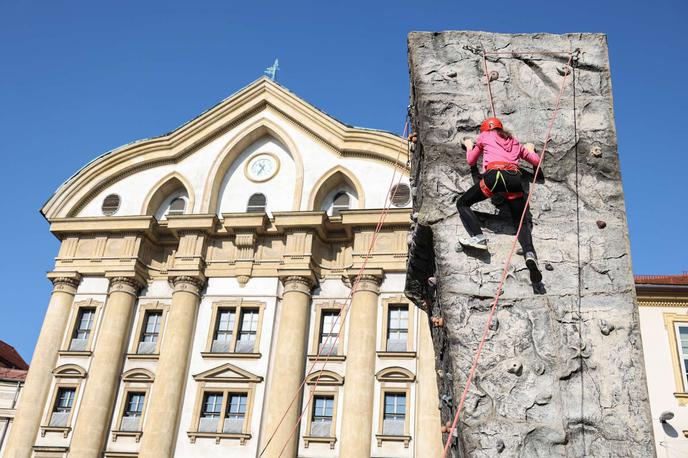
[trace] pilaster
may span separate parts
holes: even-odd
[[[358,284],[354,283],[351,309],[349,313],[349,331],[355,338],[348,339],[347,358],[345,378],[340,455],[353,458],[366,458],[371,457],[372,423],[374,399],[377,326],[377,317],[380,287],[382,279],[382,272],[366,271],[361,276]]]
[[[36,346],[22,394],[6,448],[5,456],[13,458],[29,458],[32,454],[32,450],[40,424],[42,412],[47,400],[52,380],[52,371],[55,367],[62,338],[64,334],[71,308],[81,277],[78,273],[61,272],[47,274],[53,285],[53,290]]]
[[[142,282],[133,275],[128,276],[114,276],[110,278],[110,286],[103,317],[103,324],[97,338],[87,381],[77,416],[70,451],[70,458],[88,458],[100,455],[103,451],[112,416],[113,407],[126,351],[133,314],[133,310]]]
[[[287,275],[282,278],[284,289],[280,306],[278,332],[268,390],[266,416],[263,431],[261,450],[265,447],[270,437],[274,435],[263,455],[267,458],[277,458],[285,445],[283,456],[296,457],[299,436],[298,427],[295,434],[291,434],[300,412],[303,389],[301,385],[304,375],[307,352],[306,346],[310,312],[311,290],[314,285],[312,275]],[[292,404],[292,399],[297,392],[297,397]]]

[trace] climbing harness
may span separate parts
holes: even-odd
[[[520,174],[520,171],[517,165],[512,163],[499,161],[493,161],[486,166],[487,171],[496,170],[496,175],[494,183],[491,188],[485,181],[485,177],[481,178],[479,185],[484,196],[490,198],[495,194],[495,190],[500,183],[500,181],[505,191],[498,193],[508,200],[514,200],[523,197],[523,191],[514,192],[508,191],[508,186],[504,177],[503,173],[514,174]]]
[[[516,233],[513,238],[512,245],[505,263],[500,282],[490,309],[480,342],[473,359],[454,419],[448,431],[448,436],[443,451],[442,458],[446,458],[448,450],[453,438],[458,436],[455,432],[457,428],[457,424],[469,390],[484,346],[489,333],[490,329],[509,269],[519,235],[522,229],[525,218],[536,183],[536,179],[543,163],[553,126],[560,109],[560,104],[568,76],[572,72],[568,71],[563,74],[562,82],[557,97],[554,111],[549,121],[540,161],[535,170],[534,175]],[[484,68],[487,85],[487,90],[493,117],[495,116],[495,109],[490,84],[490,76],[487,65],[487,52],[483,51],[483,58]],[[565,54],[569,56],[566,69],[570,67],[574,57],[573,51],[556,53],[517,53],[513,52],[507,53],[489,53],[493,55],[499,55],[506,54],[510,55],[527,54],[553,54],[560,55]]]
[[[391,208],[391,203],[395,196],[399,186],[394,186],[401,182],[402,177],[400,173],[399,180],[395,183],[401,149],[397,153],[392,176],[387,193],[389,197],[385,202],[361,266],[358,270],[349,293],[338,314],[333,321],[327,337],[319,347],[318,352],[306,374],[309,375],[324,355],[324,360],[317,377],[310,391],[308,399],[300,413],[289,435],[281,448],[278,456],[281,457],[296,432],[303,417],[313,399],[324,370],[330,360],[331,353],[322,355],[323,349],[336,346],[341,336],[348,313],[352,305],[352,297],[357,290],[381,229]],[[307,383],[305,374],[302,382],[294,394],[289,405],[281,417],[275,429],[268,438],[265,445],[258,456],[262,457],[277,433],[288,413],[298,398],[299,393]],[[402,137],[408,144],[409,115],[407,114],[404,124]],[[341,318],[341,324],[332,344],[329,343]],[[407,152],[410,152],[410,145],[407,144]]]

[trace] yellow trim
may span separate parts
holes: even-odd
[[[219,357],[222,355],[227,355],[227,357],[235,357],[235,355],[254,355],[260,353],[260,343],[264,312],[265,306],[265,302],[251,301],[245,301],[241,298],[218,301],[213,303],[210,324],[210,328],[207,334],[205,350],[202,354],[203,357]],[[241,318],[242,309],[248,309],[258,309],[258,320],[255,341],[253,351],[248,353],[236,353],[235,350]],[[230,344],[230,352],[212,352],[212,344],[218,317],[218,311],[220,308],[225,309],[235,309],[235,318],[234,327]]]
[[[167,315],[170,305],[157,301],[156,302],[144,303],[139,305],[137,315],[135,333],[131,343],[130,352],[127,356],[133,359],[153,359],[159,355],[160,345],[163,338]],[[138,345],[141,341],[142,336],[144,329],[145,319],[147,314],[152,311],[161,312],[160,331],[156,343],[156,348],[154,354],[138,354]]]
[[[327,302],[321,302],[315,305],[315,319],[313,327],[313,332],[311,338],[311,351],[308,359],[325,359],[328,355],[322,355],[318,356],[319,350],[319,344],[320,336],[323,330],[321,329],[322,323],[322,313],[325,311],[333,311],[339,313],[344,305],[333,301],[329,301]],[[330,360],[333,357],[345,357],[343,349],[345,334],[343,326],[342,317],[340,316],[337,322],[340,327],[341,331],[340,337],[337,342],[337,351],[336,355],[330,355]],[[333,338],[330,338],[329,342],[333,342]]]
[[[415,333],[416,307],[412,305],[408,299],[401,295],[390,297],[382,298],[382,329],[380,333],[381,339],[379,345],[380,357],[390,356],[398,352],[391,352],[387,350],[388,326],[389,306],[406,306],[408,313],[407,345],[406,352],[415,352]]]
[[[327,443],[330,445],[330,449],[334,449],[336,441],[338,407],[339,389],[334,389],[330,390],[324,389],[317,389],[313,394],[313,401],[308,413],[306,420],[306,426],[304,430],[308,433],[303,436],[304,442],[304,448],[308,448],[311,442]],[[315,407],[315,397],[318,396],[325,397],[325,396],[333,398],[333,410],[331,427],[329,436],[311,436],[312,419]]]
[[[313,211],[319,211],[322,204],[322,199],[339,184],[339,181],[334,181],[330,185],[330,181],[334,179],[339,173],[347,180],[348,180],[357,193],[357,208],[361,209],[365,208],[365,194],[364,189],[357,177],[349,170],[341,165],[337,165],[323,174],[313,186],[309,198],[308,210]]]
[[[69,325],[66,329],[69,331],[63,337],[63,342],[61,352],[65,357],[72,353],[78,353],[90,356],[92,349],[94,336],[98,327],[100,314],[104,303],[90,298],[89,299],[78,301],[73,303],[69,320]],[[73,335],[76,330],[79,313],[82,308],[91,308],[95,310],[93,321],[89,334],[85,350],[75,351],[69,349]]]
[[[201,204],[201,213],[217,213],[219,209],[219,204],[221,185],[227,172],[243,151],[257,141],[265,136],[272,137],[282,144],[295,162],[295,180],[292,210],[296,211],[300,209],[303,186],[303,176],[304,170],[302,158],[296,144],[288,133],[273,121],[266,118],[261,118],[246,126],[236,133],[232,138],[223,148],[210,168],[204,187],[204,192]]]
[[[673,395],[677,398],[679,405],[688,405],[688,395],[686,395],[687,390],[684,384],[678,348],[679,343],[676,334],[675,325],[684,323],[688,326],[688,314],[672,313],[664,313],[663,317],[668,336],[672,362],[676,391]]]
[[[183,214],[187,214],[196,213],[194,208],[195,202],[195,193],[191,184],[183,175],[176,171],[168,174],[156,182],[156,183],[149,191],[143,203],[141,210],[141,215],[153,216],[167,196],[176,191],[181,186],[171,186],[167,183],[173,183],[175,178],[187,193],[188,203]]]

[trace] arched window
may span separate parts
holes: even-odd
[[[115,214],[118,210],[120,206],[120,201],[121,203],[120,197],[116,194],[109,194],[104,200],[101,208],[104,215],[109,216]]]
[[[167,215],[180,215],[184,214],[186,203],[185,199],[182,197],[175,197],[171,202],[168,210]]]
[[[350,207],[350,197],[347,192],[341,191],[334,195],[332,210],[332,216],[338,216],[342,210],[348,210]]]
[[[266,208],[266,198],[264,194],[259,193],[255,193],[249,198],[246,211],[249,212],[264,213]]]

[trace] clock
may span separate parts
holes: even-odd
[[[245,175],[252,181],[257,182],[261,182],[269,180],[276,174],[279,169],[279,160],[273,154],[267,153],[259,153],[250,158],[245,167]]]

